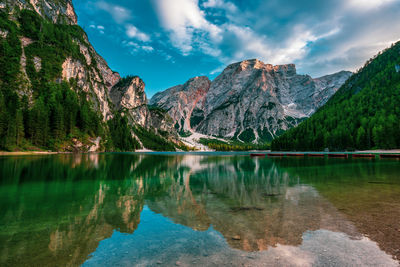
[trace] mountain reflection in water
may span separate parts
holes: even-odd
[[[69,155],[20,157],[0,157],[0,266],[34,266],[121,265],[191,265],[245,264],[260,265],[349,265],[373,265],[398,266],[396,258],[400,256],[400,165],[398,161],[382,161],[327,159],[257,159],[236,155],[199,155],[179,154],[171,155],[125,154],[85,154]]]

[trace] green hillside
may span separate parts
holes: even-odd
[[[77,84],[77,80],[62,81],[62,64],[68,57],[77,60],[85,64],[84,68],[89,69],[84,56],[81,52],[76,40],[88,47],[86,33],[78,25],[56,24],[40,16],[36,12],[28,10],[18,10],[11,15],[0,11],[0,31],[7,34],[0,36],[0,151],[41,150],[64,151],[76,151],[76,143],[80,143],[83,151],[87,150],[97,137],[101,137],[100,151],[131,151],[140,148],[140,144],[132,135],[134,128],[116,110],[113,118],[106,123],[102,120],[102,116],[98,110],[99,104],[90,92],[84,92]],[[168,140],[158,136],[164,143],[148,141],[152,148],[164,148],[167,143],[169,150],[174,150],[176,146]],[[29,38],[30,42],[23,50],[22,38]],[[40,58],[40,71],[36,67],[35,58]],[[141,134],[150,138],[152,136],[146,131]],[[88,50],[93,63],[94,55]],[[24,60],[26,68],[20,66]],[[95,64],[91,68],[98,68]]]
[[[400,147],[400,41],[368,61],[365,66],[350,78],[327,103],[312,116],[297,127],[290,130],[274,140],[271,146],[273,150],[291,150],[304,151],[311,150],[318,151],[328,148],[333,151],[337,150],[391,149]]]
[[[0,29],[8,32],[7,37],[0,39],[0,94],[0,150],[34,150],[39,149],[62,150],[71,145],[71,140],[76,139],[85,144],[90,137],[101,136],[103,140],[110,139],[107,143],[108,149],[126,150],[132,150],[138,146],[130,136],[129,146],[120,147],[118,142],[113,143],[111,138],[107,138],[110,134],[106,126],[102,121],[99,114],[95,111],[91,102],[87,101],[87,94],[77,88],[74,80],[60,82],[56,82],[57,78],[61,76],[62,64],[67,57],[78,59],[85,62],[78,46],[73,40],[77,39],[86,44],[84,31],[78,26],[74,25],[55,24],[41,17],[33,11],[23,10],[17,14],[17,21],[11,20],[6,13],[0,11]],[[26,81],[23,77],[20,64],[22,55],[21,37],[29,37],[33,42],[25,48],[26,62],[26,72],[29,78],[30,84],[26,86]],[[37,72],[34,65],[34,56],[39,56],[41,60],[41,70]],[[28,92],[23,88],[29,88]]]

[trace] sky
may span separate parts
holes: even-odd
[[[111,68],[123,75],[139,75],[146,84],[146,93],[150,97],[157,92],[185,82],[192,77],[204,75],[213,80],[227,65],[244,60],[256,58],[264,62],[276,65],[281,64],[296,63],[298,73],[317,77],[343,70],[356,71],[371,57],[400,39],[400,0],[86,0],[72,0],[78,17],[78,23],[87,33],[92,44],[100,55],[105,58]]]

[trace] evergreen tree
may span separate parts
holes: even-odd
[[[21,109],[17,110],[15,121],[16,127],[16,145],[19,146],[21,145],[25,135],[24,130],[24,126],[23,113]]]

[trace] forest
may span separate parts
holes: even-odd
[[[400,41],[367,61],[365,65],[345,83],[327,103],[308,119],[296,127],[289,130],[279,137],[273,140],[271,145],[272,150],[297,151],[319,151],[327,149],[334,151],[344,151],[378,149],[391,149],[400,148]]]
[[[139,143],[132,135],[133,130],[128,123],[128,119],[115,112],[113,118],[106,123],[101,119],[90,100],[91,96],[79,89],[75,80],[61,81],[62,64],[68,56],[86,63],[78,44],[72,40],[77,40],[81,43],[86,43],[84,31],[76,25],[55,24],[41,17],[35,12],[28,10],[19,11],[17,23],[10,19],[6,13],[0,11],[0,29],[7,32],[6,38],[0,38],[0,95],[0,150],[10,151],[27,150],[45,150],[62,151],[71,146],[71,139],[77,139],[84,143],[90,143],[89,139],[99,136],[105,141],[100,149],[110,151],[133,151],[141,147]],[[174,145],[159,136],[146,131],[140,131],[141,136],[146,140],[146,144],[154,148],[175,150]],[[21,71],[22,46],[20,36],[30,38],[33,42],[25,47],[26,65],[26,71],[30,85],[23,77]],[[35,67],[34,57],[40,57],[42,66],[38,72]],[[30,88],[25,90],[20,88]]]
[[[73,42],[73,38],[82,38],[83,30],[78,26],[71,26],[50,23],[30,10],[21,10],[17,24],[10,20],[4,12],[0,12],[0,28],[8,32],[7,37],[0,40],[0,65],[8,68],[0,68],[0,150],[15,150],[19,148],[28,150],[40,148],[45,149],[58,150],[68,139],[77,138],[84,140],[91,136],[102,136],[106,134],[102,121],[87,100],[86,93],[78,90],[74,81],[56,82],[56,78],[61,77],[62,63],[68,55],[74,58],[83,57],[77,44]],[[22,53],[20,36],[28,37],[35,42],[25,48],[26,60],[26,71],[30,82],[31,92],[20,91],[25,81],[21,78],[20,64]],[[34,56],[41,56],[41,68],[39,72],[36,71],[33,60]]]
[[[218,140],[219,139],[209,138],[201,138],[200,137],[199,142],[200,143],[207,146],[211,149],[213,149],[217,151],[241,151],[262,150],[266,150],[270,149],[270,145],[267,143],[263,143],[257,144],[248,142],[248,143],[235,140],[227,140],[226,142]]]

